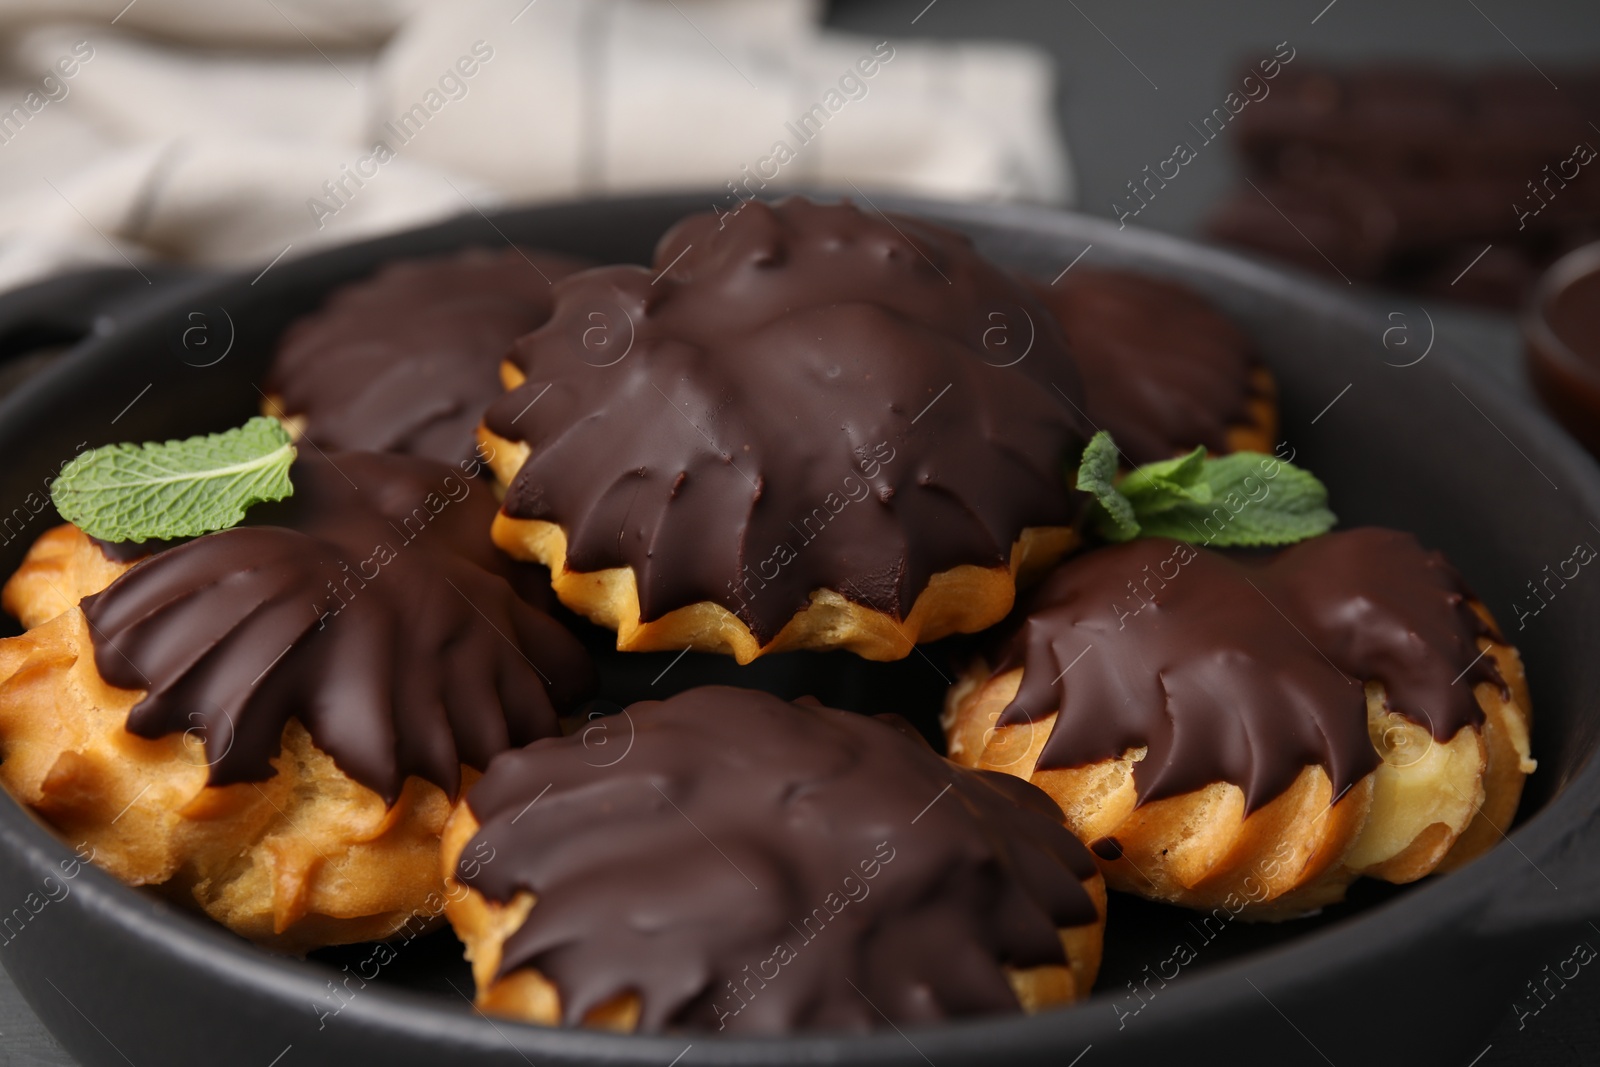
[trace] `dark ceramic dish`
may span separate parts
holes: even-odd
[[[1281,383],[1285,441],[1326,481],[1342,521],[1408,528],[1452,556],[1524,651],[1535,698],[1534,754],[1540,759],[1511,838],[1459,873],[1403,888],[1367,884],[1319,917],[1277,926],[1230,925],[1206,937],[1189,913],[1115,896],[1110,905],[1106,964],[1094,998],[1069,1010],[870,1035],[727,1041],[708,1035],[636,1037],[534,1028],[474,1014],[469,976],[448,930],[411,944],[379,976],[339,998],[330,991],[367,950],[328,951],[307,962],[269,956],[205,921],[88,868],[62,883],[60,865],[72,851],[17,805],[0,800],[0,912],[23,909],[2,937],[0,958],[40,1017],[85,1065],[481,1065],[932,1064],[1222,1063],[1467,1064],[1531,977],[1568,954],[1555,947],[1600,911],[1594,820],[1600,801],[1600,658],[1593,649],[1600,612],[1600,573],[1581,573],[1534,615],[1527,584],[1572,555],[1576,542],[1600,543],[1600,471],[1542,416],[1438,355],[1410,367],[1391,366],[1379,322],[1328,288],[1197,245],[1043,209],[928,204],[884,197],[877,206],[923,214],[970,232],[987,255],[1048,280],[1092,244],[1087,264],[1120,264],[1188,281],[1247,327]],[[233,426],[258,408],[257,382],[280,330],[334,287],[390,259],[509,239],[607,261],[643,261],[664,228],[711,197],[666,196],[564,205],[457,221],[247,273],[174,282],[130,310],[126,275],[109,288],[123,308],[73,354],[0,405],[0,568],[8,573],[55,516],[26,503],[81,443],[167,438]],[[907,712],[930,724],[942,684],[933,655],[868,669],[821,657],[777,657],[736,677],[789,694],[809,690],[846,705]],[[45,286],[0,301],[0,343],[41,330],[66,334],[91,326],[90,292]],[[610,696],[626,700],[661,669],[660,657],[609,657]],[[688,660],[668,676],[673,689],[728,673],[726,661]],[[1183,940],[1197,956],[1175,975],[1174,948]]]
[[[1594,285],[1594,275],[1600,272],[1600,242],[1581,246],[1559,259],[1540,279],[1522,315],[1522,328],[1527,350],[1527,369],[1539,396],[1563,425],[1593,453],[1600,457],[1600,363],[1574,349],[1568,338],[1555,328],[1551,312],[1562,298],[1578,296],[1572,291],[1578,284]]]

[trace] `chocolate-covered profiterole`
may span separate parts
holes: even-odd
[[[722,606],[764,645],[822,588],[903,621],[932,575],[963,565],[1004,568],[1025,528],[1071,526],[1082,505],[1062,476],[1087,439],[1078,374],[1052,318],[1025,286],[979,257],[966,237],[920,220],[791,198],[772,205],[750,201],[735,216],[693,215],[662,237],[652,269],[622,266],[589,271],[558,284],[551,322],[517,342],[507,368],[516,387],[487,412],[487,430],[532,449],[504,498],[506,516],[557,523],[566,536],[566,571],[632,568],[643,622],[703,601]]]
[[[1189,288],[1174,282],[1129,272],[1078,267],[1051,284],[1034,286],[1061,325],[1084,380],[1086,414],[1097,426],[1110,432],[1127,461],[1136,464],[1155,462],[1203,446],[1217,454],[1235,449],[1229,431],[1266,421],[1252,447],[1263,451],[1270,447],[1272,402],[1263,387],[1271,382],[1254,359],[1249,339],[1237,326]],[[1267,419],[1252,408],[1265,405]]]
[[[1243,789],[1247,813],[1280,795],[1307,765],[1325,768],[1337,796],[1376,767],[1381,758],[1370,737],[1364,683],[1374,679],[1385,686],[1388,708],[1445,741],[1485,719],[1473,691],[1480,680],[1504,686],[1493,657],[1480,654],[1478,640],[1494,633],[1473,609],[1462,579],[1440,554],[1424,550],[1410,534],[1373,527],[1323,535],[1272,554],[1228,554],[1161,538],[1134,540],[1063,564],[1037,592],[1026,620],[1004,648],[999,672],[1023,666],[1021,687],[998,721],[1007,726],[1057,716],[1038,762],[1039,769],[1080,767],[1149,746],[1132,772],[1141,804],[1183,794],[1218,781]]]
[[[710,687],[632,706],[611,728],[613,742],[628,745],[622,759],[586,746],[581,736],[547,740],[501,756],[467,795],[466,805],[481,825],[455,872],[464,884],[496,903],[532,892],[537,902],[504,946],[499,976],[531,966],[556,984],[567,1024],[625,993],[639,997],[639,1030],[703,1029],[776,1034],[808,1028],[851,1031],[1019,1009],[1004,969],[1066,964],[1060,929],[1099,923],[1099,910],[1083,883],[1096,873],[1086,849],[1060,823],[1060,812],[1042,791],[1006,775],[963,770],[937,756],[902,719],[864,716],[750,690]]]
[[[473,249],[451,255],[390,263],[371,277],[337,290],[321,309],[295,322],[283,336],[265,384],[268,414],[288,418],[324,449],[400,452],[454,463],[471,457],[476,446],[475,431],[486,407],[503,392],[497,370],[511,342],[549,319],[553,282],[584,267],[580,261],[549,253],[508,248],[499,250]]]
[[[487,533],[496,506],[491,491],[461,468],[412,457],[371,453],[306,453],[292,467],[293,498],[251,510],[250,525],[206,535],[143,559],[82,605],[92,628],[96,668],[109,684],[148,693],[129,713],[128,731],[150,739],[188,731],[203,736],[211,785],[269,779],[286,722],[295,717],[344,773],[392,803],[410,774],[456,793],[463,763],[481,769],[500,751],[557,732],[557,709],[580,697],[591,683],[592,668],[575,637],[514,594]]]

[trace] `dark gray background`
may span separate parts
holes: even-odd
[[[842,0],[830,9],[829,23],[843,29],[887,37],[982,38],[1031,41],[1060,61],[1058,112],[1074,160],[1080,210],[1113,218],[1112,201],[1147,162],[1153,164],[1232,88],[1238,66],[1270,55],[1278,42],[1288,41],[1300,59],[1365,60],[1537,64],[1559,87],[1563,66],[1600,63],[1600,2],[1575,0],[1512,3],[1508,0],[1270,0],[1164,3],[1119,0],[869,0]],[[1509,1014],[1474,1067],[1534,1064],[1563,1067],[1600,1063],[1600,974],[1585,970],[1551,1005],[1519,1027]],[[1136,223],[1185,235],[1195,234],[1206,211],[1237,179],[1225,134],[1161,192]],[[1508,317],[1431,308],[1440,327],[1438,358],[1468,361],[1500,377],[1510,389],[1523,389],[1516,330]],[[61,1052],[0,972],[0,1063],[10,1067],[69,1067],[74,1062]],[[1373,1011],[1406,1011],[1405,990],[1373,990]],[[1410,300],[1373,293],[1354,294],[1384,310],[1410,307]],[[1573,933],[1600,948],[1600,928]],[[1451,1020],[1417,1019],[1418,1026],[1448,1026]]]
[[[828,22],[842,29],[894,37],[979,38],[1028,41],[1052,53],[1059,63],[1058,111],[1079,178],[1079,210],[1114,219],[1110,203],[1143,168],[1169,156],[1174,143],[1193,138],[1187,123],[1197,123],[1237,85],[1239,67],[1271,56],[1277,43],[1287,41],[1301,59],[1522,65],[1532,74],[1534,63],[1559,85],[1562,67],[1600,64],[1600,4],[1587,0],[1334,0],[1247,0],[1168,2],[1123,0],[934,0],[846,0],[835,4]],[[1138,224],[1176,233],[1194,234],[1206,209],[1236,181],[1226,132],[1162,191],[1138,218]]]

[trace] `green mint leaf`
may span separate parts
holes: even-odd
[[[1337,517],[1328,509],[1326,488],[1309,472],[1261,453],[1243,452],[1206,460],[1203,476],[1211,494],[1208,502],[1179,504],[1154,514],[1138,514],[1143,536],[1165,536],[1215,547],[1250,547],[1288,544],[1326,533],[1334,526]]]
[[[1129,500],[1138,516],[1153,515],[1186,503],[1207,504],[1212,498],[1211,486],[1205,481],[1206,450],[1198,446],[1193,452],[1178,458],[1144,465],[1134,470],[1118,484],[1118,489]]]
[[[289,470],[296,453],[291,438],[277,419],[258,416],[237,428],[222,433],[160,443],[110,445],[85,452],[66,465],[50,488],[59,514],[92,536],[112,543],[190,537],[236,526],[251,505],[292,496]]]
[[[1119,454],[1109,434],[1102,430],[1094,434],[1084,450],[1077,475],[1077,488],[1092,495],[1096,501],[1092,520],[1099,534],[1107,540],[1117,542],[1130,540],[1139,535],[1140,528],[1132,505],[1115,485]]]
[[[1095,497],[1089,521],[1103,539],[1118,543],[1138,537],[1160,536],[1217,547],[1251,547],[1289,544],[1328,532],[1338,520],[1327,506],[1327,491],[1314,474],[1262,453],[1243,452],[1210,459],[1202,447],[1184,456],[1138,467],[1120,479],[1116,478],[1118,450],[1107,432],[1097,432],[1084,450],[1077,477],[1077,487]]]
[[[1207,452],[1202,445],[1188,454],[1172,459],[1145,464],[1137,468],[1133,473],[1138,476],[1134,481],[1146,479],[1165,483],[1184,488],[1190,488],[1201,482]]]

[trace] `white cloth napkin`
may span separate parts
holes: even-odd
[[[336,5],[303,0],[0,0],[0,289],[72,267],[166,260],[217,265],[247,263],[504,204],[660,189],[708,189],[707,207],[733,211],[743,198],[799,184],[972,199],[1071,200],[1071,174],[1053,117],[1054,77],[1049,60],[1029,46],[858,38],[820,30],[813,0],[346,0]]]

